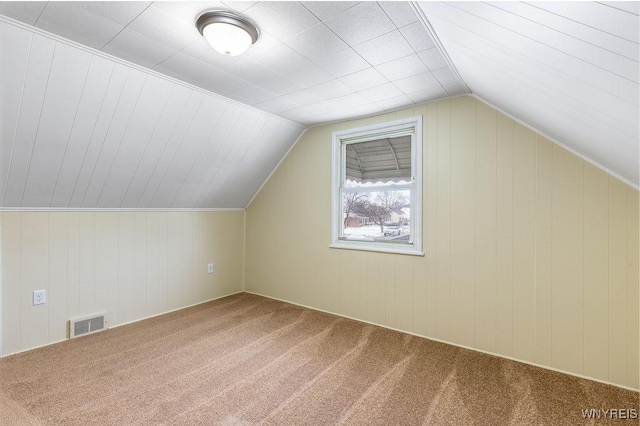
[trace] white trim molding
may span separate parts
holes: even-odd
[[[331,190],[331,248],[371,251],[422,256],[422,243],[423,239],[422,214],[423,205],[422,188],[423,184],[422,173],[422,147],[423,143],[422,130],[423,124],[422,115],[404,119],[333,132],[332,137],[332,167]],[[411,240],[409,244],[405,244],[365,241],[346,240],[341,238],[342,218],[343,168],[345,164],[345,145],[351,143],[365,142],[382,138],[392,138],[398,135],[411,135],[411,183],[407,186],[411,189],[410,203],[411,207],[410,232]],[[375,191],[381,188],[371,187]],[[408,187],[403,184],[402,188]]]

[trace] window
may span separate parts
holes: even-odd
[[[333,133],[332,220],[332,247],[398,253],[422,255],[421,237],[422,203],[422,116]]]

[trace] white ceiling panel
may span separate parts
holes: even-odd
[[[300,91],[285,96],[285,99],[288,99],[300,105],[308,105],[324,101],[328,99],[337,98],[353,92],[349,87],[338,81],[334,80]]]
[[[159,187],[162,191],[157,191],[151,201],[152,206],[165,206],[173,207],[173,201],[203,148],[214,135],[214,131],[228,104],[219,99],[208,97],[203,101],[190,126],[169,163]]]
[[[205,177],[212,166],[213,159],[218,158],[221,152],[221,149],[225,146],[224,142],[232,130],[235,126],[242,125],[239,121],[243,113],[243,109],[236,105],[229,105],[223,112],[214,129],[207,141],[197,156],[179,190],[174,198],[172,205],[181,206],[188,206],[197,205],[197,200],[202,192],[206,190],[208,183],[203,182]]]
[[[398,87],[405,93],[410,93],[431,88],[440,85],[433,75],[427,71],[427,72],[402,79],[393,83]]]
[[[158,79],[148,79],[145,83],[139,96],[135,109],[109,168],[109,172],[98,197],[97,207],[108,207],[122,202],[126,193],[127,187],[134,177],[137,167],[149,141],[159,124],[170,97],[172,86],[169,82]]]
[[[160,188],[164,176],[169,165],[184,139],[186,134],[189,129],[206,96],[197,92],[192,92],[184,108],[178,117],[178,119],[162,149],[160,157],[156,160],[151,173],[145,183],[142,195],[139,202],[139,207],[151,207],[151,201]]]
[[[231,1],[227,1],[223,2],[225,6],[226,6],[234,10],[239,12],[243,12],[253,6],[258,2],[256,1],[245,1],[229,0]],[[209,7],[211,7],[210,4]]]
[[[0,201],[3,201],[9,172],[20,109],[23,97],[23,89],[29,58],[32,35],[13,26],[5,25],[0,25],[0,55],[3,59],[0,68],[0,116]],[[12,42],[2,42],[3,40]]]
[[[407,95],[404,94],[399,96],[392,98],[376,102],[377,105],[381,108],[386,110],[390,110],[402,107],[403,106],[412,101]]]
[[[505,49],[529,57],[540,64],[549,66],[578,80],[636,104],[638,103],[638,96],[637,83],[605,70],[588,62],[579,59],[574,55],[559,51],[536,40],[527,37],[516,31],[507,30],[504,26],[491,23],[469,11],[462,9],[466,5],[435,3],[429,6],[429,10],[434,11],[440,19],[453,25],[466,35],[470,35],[500,44]]]
[[[374,66],[379,65],[410,54],[414,53],[412,48],[399,31],[394,31],[355,46],[354,49],[370,64]]]
[[[614,8],[634,14],[637,16],[640,14],[640,3],[636,1],[620,2],[622,1],[604,1],[600,3],[608,6]]]
[[[619,9],[615,8],[596,2],[542,2],[535,5],[556,14],[591,27],[603,32],[611,34],[617,37],[637,43],[639,42],[640,35],[637,29],[637,16],[631,13],[623,12]]]
[[[457,78],[451,70],[450,68],[446,67],[431,71],[433,75],[443,86],[446,85],[457,83]]]
[[[233,99],[239,100],[240,102],[254,104],[259,104],[265,101],[270,100],[277,97],[277,95],[257,85],[247,86],[243,88],[229,94],[227,96]]]
[[[138,64],[151,68],[158,64],[163,62],[175,54],[177,50],[170,47],[140,33],[125,28],[110,41],[102,50],[102,51],[121,58],[127,60],[133,61],[134,59]]]
[[[635,9],[627,10],[604,4],[587,2],[483,3],[437,3],[425,2],[419,4],[462,77],[473,92],[637,186],[639,179],[638,166],[640,129],[638,44],[639,22]],[[447,70],[433,70],[434,77],[451,93],[456,90],[457,83]],[[422,53],[422,59],[427,63],[426,53]]]
[[[264,80],[280,77],[280,75],[273,71],[261,65],[254,60],[248,57],[241,57],[237,62],[225,68],[225,71],[238,78],[254,84]]]
[[[351,8],[361,2],[337,1],[310,1],[301,3],[320,20],[325,20],[339,13]]]
[[[406,26],[399,28],[399,30],[402,35],[413,49],[416,53],[424,50],[430,49],[434,47],[434,43],[432,39],[424,36],[424,26],[422,22],[415,22]]]
[[[283,72],[282,75],[296,84],[303,87],[300,90],[330,81],[335,78],[333,76],[315,64],[309,64],[301,68],[290,70]]]
[[[130,69],[125,83],[121,92],[114,112],[111,118],[110,125],[102,142],[97,160],[91,172],[86,192],[83,196],[83,206],[97,207],[105,185],[110,173],[116,157],[125,137],[134,117],[139,113],[138,104],[144,88],[147,83],[148,74],[134,69]]]
[[[122,198],[121,205],[130,206],[137,206],[141,205],[142,197],[146,187],[153,173],[157,166],[171,136],[174,132],[185,111],[188,102],[192,101],[194,97],[194,93],[183,87],[177,86],[173,86],[169,97],[166,104],[163,108],[162,114],[146,144],[145,149],[136,166],[134,175],[127,185],[125,196]]]
[[[204,171],[199,183],[195,186],[190,202],[191,205],[199,206],[203,205],[202,202],[208,192],[215,189],[212,187],[219,185],[215,178],[219,173],[220,168],[224,166],[226,158],[231,147],[244,137],[254,115],[250,112],[245,110],[227,127],[225,126],[220,133],[220,139],[215,140],[215,155],[208,159],[208,166]],[[231,142],[229,143],[221,144],[222,139]],[[268,137],[264,142],[268,144]],[[256,149],[261,148],[256,145]]]
[[[153,3],[153,7],[163,11],[184,23],[188,25],[193,25],[198,15],[203,11],[209,9],[228,9],[222,2],[214,1],[158,1]]]
[[[335,53],[337,53],[350,47],[323,24],[320,23],[285,41],[286,44],[302,55],[314,61],[321,59]]]
[[[3,205],[22,205],[25,185],[30,163],[38,132],[41,114],[48,83],[50,70],[56,43],[50,39],[37,35],[33,35],[31,43],[28,65],[23,78],[20,111],[10,153],[10,161],[7,171],[2,172],[8,174],[8,178],[5,184],[5,191],[3,195]],[[0,42],[4,44],[12,41],[3,38]],[[6,32],[2,34],[13,35]]]
[[[175,49],[180,50],[199,40],[201,37],[195,25],[185,23],[157,8],[152,6],[148,8],[127,26],[128,29],[135,31],[159,42]]]
[[[120,4],[110,1],[79,1],[74,4],[94,13],[124,26],[128,25],[146,9],[152,3],[147,1],[125,2],[124,4]]]
[[[355,45],[377,37],[396,29],[397,28],[376,2],[363,2],[326,20],[325,24],[343,40],[351,45]]]
[[[336,78],[343,77],[371,67],[371,65],[356,52],[350,48],[341,52],[334,54],[319,61],[317,63],[320,67]]]
[[[384,1],[378,3],[387,15],[398,28],[404,27],[415,22],[419,22],[419,19],[412,8],[409,2],[395,1]]]
[[[248,17],[259,23],[261,28],[281,40],[285,40],[290,37],[306,30],[318,24],[321,21],[299,2],[273,1],[264,1],[257,3],[244,12]]]
[[[415,75],[427,72],[427,68],[417,55],[411,55],[388,62],[376,67],[377,71],[390,81],[403,79]]]
[[[299,107],[300,105],[283,97],[278,97],[263,102],[259,104],[261,108],[272,112],[276,114]]]
[[[447,96],[447,93],[441,85],[437,85],[426,89],[422,89],[414,92],[410,92],[406,95],[416,103],[426,102],[429,101]]]
[[[283,43],[280,42],[264,50],[255,52],[251,57],[263,65],[281,74],[291,70],[295,70],[311,64],[311,61],[307,59]]]
[[[372,102],[382,101],[383,100],[396,97],[401,95],[404,93],[390,82],[385,84],[367,89],[360,92],[365,98]]]
[[[38,18],[36,25],[45,30],[62,36],[78,42],[87,46],[99,49],[105,45],[123,29],[124,25],[120,24],[91,11],[85,8],[70,2],[48,2],[45,8]]]
[[[418,55],[428,69],[431,70],[439,69],[448,65],[445,60],[437,48],[434,47],[420,52],[419,51]]]
[[[31,2],[21,1],[2,1],[0,4],[0,14],[7,16],[26,23],[30,25],[34,25],[45,8],[48,2],[43,1],[35,1]]]
[[[222,160],[222,164],[215,168],[215,172],[210,182],[204,195],[204,198],[213,198],[220,199],[222,205],[227,205],[228,201],[224,195],[229,186],[236,186],[229,179],[232,172],[230,164],[234,163],[242,165],[237,172],[249,172],[244,168],[246,165],[243,160],[247,150],[247,144],[243,142],[255,138],[258,134],[267,133],[268,118],[264,117],[250,117],[251,121],[249,125],[244,127],[237,142],[230,147],[218,157]],[[233,188],[238,191],[241,188]]]
[[[584,24],[546,10],[538,3],[508,2],[501,2],[497,3],[490,3],[495,7],[502,9],[534,22],[544,23],[545,27],[555,30],[560,34],[564,34],[616,53],[626,56],[637,61],[640,53],[636,43],[626,40]],[[636,2],[615,2],[618,4],[639,4]]]
[[[100,102],[100,108],[96,120],[93,124],[88,145],[84,151],[79,166],[79,170],[71,191],[71,197],[68,206],[83,206],[84,198],[93,173],[94,168],[100,156],[108,132],[113,121],[113,117],[124,89],[130,69],[124,65],[115,64],[109,79],[108,87]],[[62,191],[68,191],[68,187],[65,187]],[[72,168],[78,167],[76,163]]]
[[[24,193],[21,205],[28,206],[50,205],[56,182],[51,177],[56,175],[61,167],[67,145],[78,111],[82,94],[84,90],[92,57],[89,53],[62,44],[58,44],[53,58],[36,138],[28,169]]]
[[[371,68],[366,69],[343,77],[339,80],[356,91],[360,91],[386,83],[388,80],[381,73],[379,69]]]
[[[526,38],[533,39],[537,42],[550,48],[566,54],[584,62],[591,64],[637,83],[639,71],[638,62],[579,39],[567,35],[525,18],[489,4],[477,2],[479,3],[465,5],[465,10],[490,23],[501,26],[510,31],[516,32]]]
[[[41,2],[36,5],[0,3],[0,12],[112,55],[243,103],[306,125],[321,123],[324,119],[317,111],[326,107],[301,109],[299,99],[317,86],[333,81],[344,81],[351,90],[332,92],[330,96],[303,103],[323,102],[377,86],[425,72],[419,60],[430,70],[449,67],[410,2],[218,2],[179,1],[139,2],[126,1],[68,2]],[[195,28],[195,19],[204,11],[213,9],[239,10],[258,26],[260,35],[257,42],[242,56],[228,57],[214,51]],[[392,61],[409,56],[412,67],[392,73]],[[385,111],[380,105],[372,104],[372,113]],[[408,105],[415,103],[408,97],[404,97]],[[386,70],[383,77],[377,69]],[[350,114],[357,110],[351,105]]]
[[[266,90],[280,96],[297,91],[302,90],[304,86],[278,74],[268,78],[259,82],[261,87]],[[313,68],[317,68],[312,66]]]
[[[247,168],[245,163],[254,153],[273,149],[281,155],[291,146],[303,128],[295,123],[134,66],[127,65],[110,57],[0,19],[0,53],[12,56],[2,64],[0,85],[3,135],[0,167],[2,207],[142,208],[147,207],[244,207],[257,190],[256,182],[263,182],[280,158],[276,158],[257,169]],[[221,181],[238,189],[231,194],[217,188]],[[203,63],[221,76],[232,75]],[[247,187],[237,187],[237,181],[252,183]]]

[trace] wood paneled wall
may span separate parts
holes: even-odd
[[[110,327],[177,309],[242,290],[244,212],[150,212],[0,212],[0,226],[2,245],[2,354],[6,355],[65,339],[67,335],[67,322],[70,318],[104,311]],[[32,306],[32,291],[40,289],[47,290],[47,304]],[[214,274],[207,274],[207,263],[214,263]]]
[[[638,285],[638,191],[472,97],[461,97],[375,117],[309,129],[247,209],[245,289],[251,291],[461,345],[638,389]],[[335,131],[417,115],[423,115],[425,257],[330,249],[331,133]]]

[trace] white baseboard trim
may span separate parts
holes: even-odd
[[[216,297],[189,305],[160,313],[148,316],[138,319],[115,325],[106,329],[113,329],[142,321],[160,316],[174,312],[189,308],[203,304],[223,298],[238,294],[243,292],[243,290],[240,290],[224,295]]]
[[[492,352],[455,343],[428,336],[423,335],[369,321],[310,306],[251,291],[245,290],[245,293],[251,294],[283,302],[302,307],[321,312],[380,327],[391,330],[442,343],[485,354],[525,364],[564,374],[613,386],[639,393],[639,389],[634,388],[579,374],[519,359]]]
[[[200,302],[156,314],[108,327],[103,331],[106,331],[145,320],[160,316],[181,310],[189,308],[227,297],[244,292],[241,290],[227,294],[216,297]],[[23,350],[1,355],[0,358],[4,358],[52,345],[71,340],[72,339],[66,338],[64,339],[55,341]],[[80,339],[87,336],[81,336],[76,339]]]

